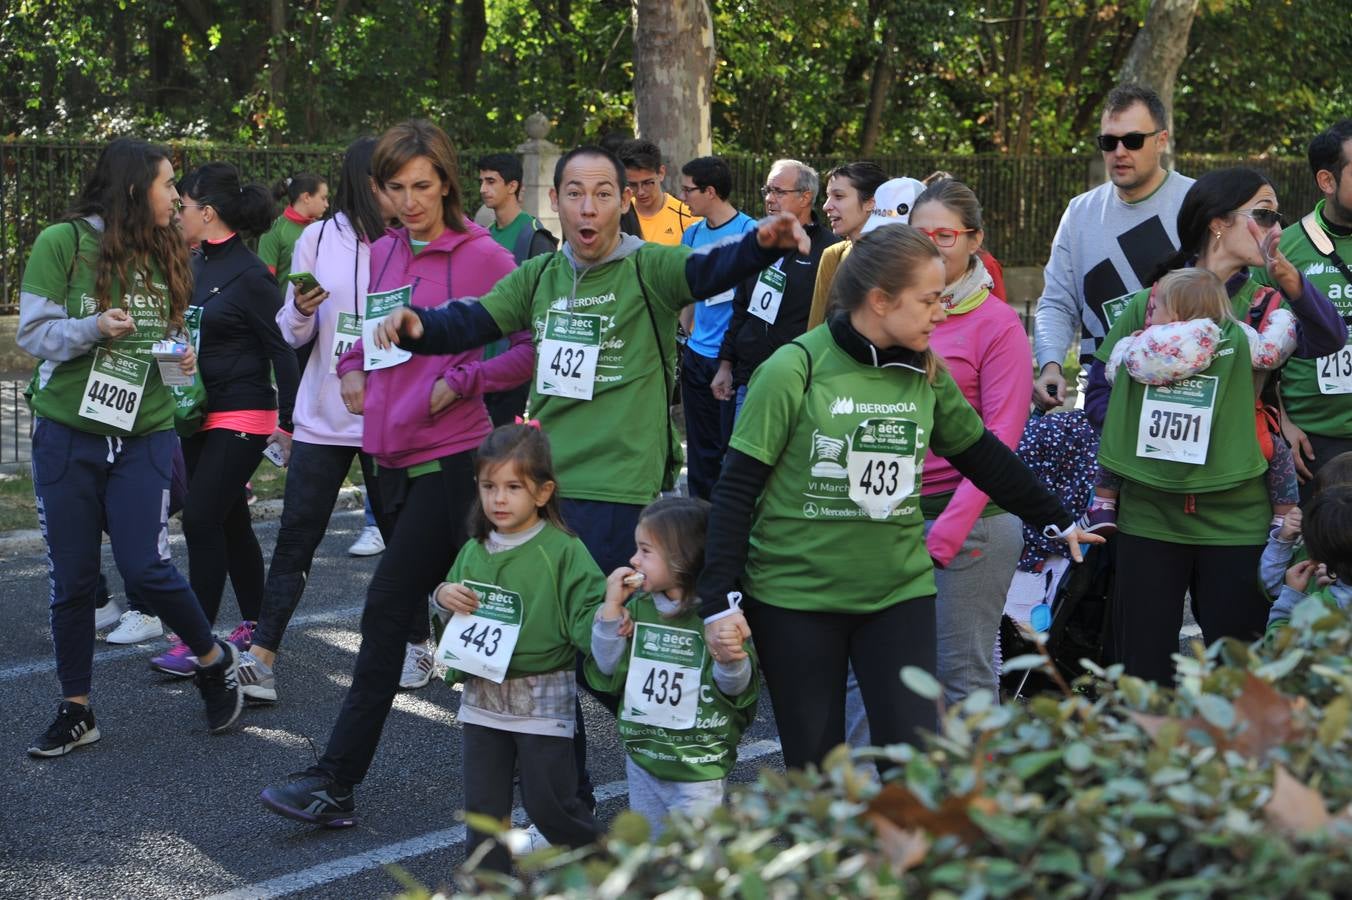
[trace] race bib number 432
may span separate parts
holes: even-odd
[[[547,314],[544,335],[537,348],[536,363],[536,393],[584,400],[592,400],[601,342],[601,315],[550,310]]]
[[[1195,465],[1205,465],[1208,451],[1212,420],[1219,380],[1216,376],[1197,375],[1166,385],[1146,386],[1138,428],[1137,457],[1159,459]]]
[[[519,594],[497,586],[467,580],[463,583],[478,595],[480,605],[474,614],[454,614],[447,625],[436,653],[436,661],[465,673],[501,683],[506,676],[522,624],[523,604]]]
[[[625,685],[622,714],[627,721],[677,730],[691,729],[696,722],[705,652],[702,636],[691,630],[637,622],[632,640],[630,663]]]
[[[125,431],[133,430],[149,373],[151,364],[135,357],[98,347],[95,352],[94,361],[84,388],[79,415],[84,418]]]

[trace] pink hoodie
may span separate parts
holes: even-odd
[[[931,346],[943,359],[960,389],[991,432],[1011,449],[1017,446],[1028,418],[1032,386],[1032,358],[1028,339],[1017,313],[994,294],[970,313],[948,317],[931,335]],[[930,530],[925,543],[931,556],[940,566],[947,566],[956,556],[989,499],[946,460],[928,453],[923,467],[922,496],[951,492],[955,495]]]
[[[485,363],[481,348],[452,355],[417,355],[396,366],[367,373],[362,447],[384,467],[403,468],[475,448],[493,428],[482,399],[484,393],[510,389],[529,379],[535,359],[529,330],[509,335],[509,350]],[[369,290],[374,294],[414,283],[413,306],[430,309],[451,302],[474,302],[488,291],[515,266],[511,254],[495,242],[484,228],[467,221],[465,234],[448,229],[415,256],[405,228],[392,231],[372,245]],[[429,409],[431,390],[440,378],[460,397],[434,416]],[[338,376],[362,370],[363,343],[359,341],[339,360]]]

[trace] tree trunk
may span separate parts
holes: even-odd
[[[286,0],[270,0],[270,25],[272,50],[271,54],[269,86],[271,103],[275,106],[281,106],[286,95],[287,71],[287,13]]]
[[[868,104],[860,140],[859,157],[867,158],[873,155],[881,128],[882,115],[894,81],[894,72],[891,55],[897,42],[898,29],[893,15],[888,13],[882,46],[878,50],[871,77]]]
[[[473,93],[476,89],[478,74],[483,61],[483,45],[487,35],[486,13],[484,0],[464,0],[462,7],[460,43],[459,78],[462,93]]]
[[[1199,0],[1151,0],[1143,27],[1136,34],[1120,73],[1120,81],[1135,82],[1154,89],[1164,103],[1167,117],[1167,126],[1172,133],[1173,92],[1177,74],[1186,55],[1190,29],[1198,8]]]
[[[634,29],[634,87],[637,136],[655,142],[661,148],[668,172],[668,187],[676,183],[681,166],[690,159],[712,153],[710,112],[711,90],[715,59],[712,19],[707,0],[633,0]]]
[[[445,3],[442,7],[441,15],[437,25],[437,34],[434,53],[434,70],[439,94],[446,96],[452,92],[451,76],[454,69],[453,50],[453,32],[454,6],[450,3]]]

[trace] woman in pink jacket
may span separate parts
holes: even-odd
[[[359,340],[337,362],[342,398],[349,411],[363,417],[362,448],[378,464],[377,515],[388,523],[388,544],[370,584],[361,624],[362,641],[349,689],[324,754],[316,766],[262,792],[262,801],[273,811],[300,820],[334,826],[353,825],[353,787],[363,779],[372,760],[410,652],[430,676],[433,661],[426,645],[408,645],[410,629],[427,628],[427,595],[443,579],[466,537],[467,515],[477,487],[471,456],[492,426],[481,395],[513,388],[529,378],[535,358],[528,331],[509,335],[509,350],[485,363],[480,349],[444,356],[413,356],[383,367],[370,368],[378,357]],[[429,308],[484,294],[515,266],[511,254],[463,215],[455,148],[444,132],[430,123],[414,120],[395,126],[379,139],[370,170],[404,226],[372,244],[368,292],[374,295],[410,286],[412,306]]]
[[[943,257],[947,284],[942,299],[949,315],[931,336],[931,346],[940,354],[964,395],[980,415],[986,427],[1010,448],[1016,447],[1028,418],[1033,362],[1027,337],[1017,313],[992,291],[992,280],[978,254],[983,238],[981,205],[971,188],[950,178],[932,183],[915,201],[909,223],[932,239]],[[994,649],[1006,593],[1023,546],[1020,518],[997,507],[947,461],[929,453],[924,464],[921,505],[926,522],[926,545],[935,564],[937,595],[938,674],[950,704],[983,687],[995,691]]]

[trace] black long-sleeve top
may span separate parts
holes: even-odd
[[[279,427],[288,432],[292,430],[292,414],[300,375],[295,352],[284,340],[275,319],[282,300],[275,280],[264,263],[235,235],[220,243],[204,243],[193,259],[194,289],[192,305],[202,307],[197,363],[207,392],[207,412],[279,409]]]

